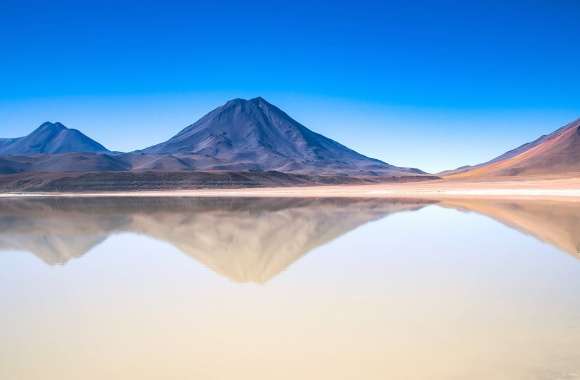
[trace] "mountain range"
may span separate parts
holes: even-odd
[[[224,179],[216,173],[238,173],[254,185],[272,184],[273,173],[279,173],[273,181],[283,185],[306,183],[327,183],[331,177],[337,182],[348,182],[362,178],[373,181],[400,180],[425,180],[442,178],[452,180],[539,176],[580,176],[580,119],[557,130],[481,164],[446,171],[433,176],[415,168],[399,167],[363,155],[335,141],[307,128],[261,97],[248,100],[234,99],[213,110],[166,141],[147,148],[127,153],[111,152],[99,143],[75,129],[70,129],[59,123],[46,122],[25,137],[0,139],[0,174],[29,174],[25,179],[14,177],[17,184],[25,183],[46,188],[45,179],[64,181],[73,178],[70,173],[88,173],[92,182],[117,183],[121,180],[134,185],[145,180],[159,184],[176,181],[185,187],[197,185],[211,176],[216,184]],[[188,173],[189,181],[183,181],[183,175],[177,173]],[[112,173],[133,173],[128,175]]]
[[[398,167],[360,154],[333,140],[312,131],[293,119],[284,112],[259,96],[251,100],[235,99],[212,111],[165,142],[138,151],[126,153],[110,152],[103,146],[76,130],[67,128],[59,123],[45,123],[26,137],[0,140],[0,173],[32,172],[119,171],[162,171],[166,172],[195,171],[259,172],[268,171],[303,174],[330,175],[362,175],[395,177],[418,176],[427,174],[418,169]],[[58,154],[65,155],[54,161],[53,156]]]

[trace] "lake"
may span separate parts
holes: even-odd
[[[203,379],[567,379],[580,379],[580,202],[564,201],[349,199],[131,198],[0,198],[0,380]]]

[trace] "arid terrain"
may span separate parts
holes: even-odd
[[[466,166],[453,170],[439,173],[440,176],[451,179],[466,180],[482,178],[529,177],[533,178],[541,176],[548,177],[557,175],[561,177],[580,177],[580,118],[549,134],[540,137],[533,141],[505,153],[487,162],[472,166]]]
[[[73,192],[69,191],[31,192],[20,192],[16,191],[0,193],[0,197],[62,196],[67,197],[103,197],[107,196],[116,197],[268,197],[303,197],[316,198],[335,197],[356,198],[360,197],[371,198],[490,198],[517,199],[527,198],[540,199],[552,199],[563,198],[580,200],[580,178],[555,178],[551,179],[537,178],[535,179],[523,179],[467,181],[436,180],[416,182],[394,182],[373,184],[366,183],[358,184],[283,186],[272,187],[214,188],[126,191],[91,191]]]

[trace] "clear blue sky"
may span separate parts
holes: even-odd
[[[59,121],[83,131],[112,149],[133,150],[164,140],[229,98],[263,96],[307,126],[371,156],[393,163],[435,171],[483,161],[580,116],[580,2],[575,0],[469,1],[456,0],[408,1],[146,1],[41,1],[1,0],[0,11],[0,137],[13,137],[26,134],[44,120]]]

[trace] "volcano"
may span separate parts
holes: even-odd
[[[261,97],[248,100],[235,99],[212,111],[165,142],[138,152],[147,155],[171,155],[181,160],[192,159],[196,162],[196,169],[237,171],[246,170],[328,174],[342,173],[349,174],[362,173],[379,175],[402,176],[417,176],[425,173],[417,169],[399,167],[362,155],[331,139],[314,132],[293,119],[284,112]]]

